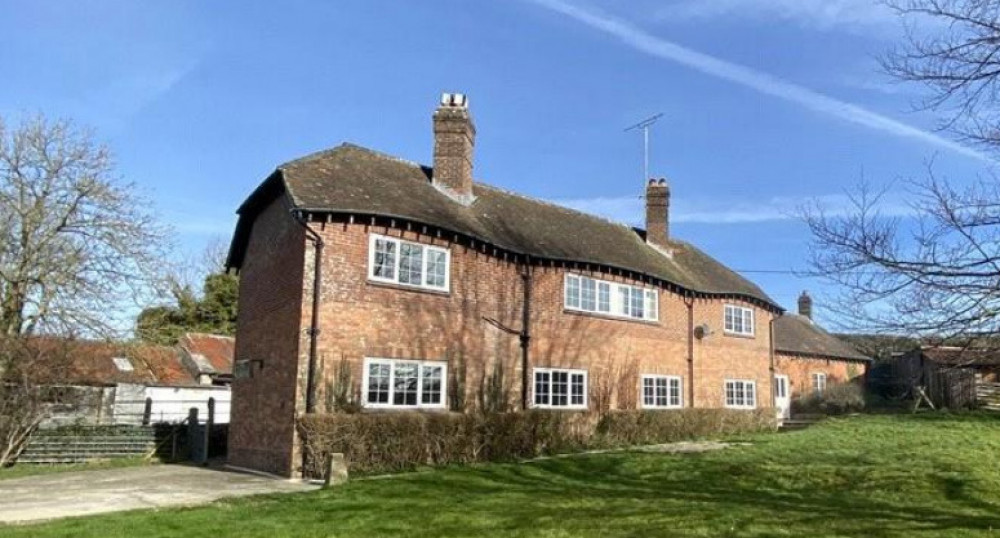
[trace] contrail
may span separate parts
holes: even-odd
[[[987,155],[941,136],[890,118],[854,104],[840,100],[763,72],[705,54],[652,35],[624,20],[605,14],[583,9],[560,0],[528,0],[535,4],[569,17],[592,28],[616,37],[626,45],[641,52],[686,66],[703,73],[753,89],[761,93],[796,103],[813,111],[900,137],[917,140],[983,161],[992,161]]]

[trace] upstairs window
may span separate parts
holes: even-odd
[[[447,366],[445,362],[401,360],[366,358],[363,383],[364,389],[364,407],[413,408],[441,408],[445,406]]]
[[[534,372],[534,407],[543,408],[587,409],[587,372],[583,370],[536,368]]]
[[[755,382],[746,380],[726,380],[724,385],[725,395],[725,407],[729,408],[746,409],[752,409],[756,408],[756,391]]]
[[[642,375],[642,404],[643,408],[678,408],[682,406],[682,385],[681,378],[677,376],[651,375]]]
[[[743,336],[754,336],[754,312],[752,308],[730,305],[725,305],[724,322],[724,333]]]
[[[606,281],[568,273],[565,279],[564,307],[568,310],[587,312],[625,318],[654,321],[658,320],[658,297],[657,290]]]
[[[374,234],[370,236],[369,261],[369,280],[391,283],[440,291],[449,291],[449,266],[450,254],[447,249],[415,243],[394,238]]]

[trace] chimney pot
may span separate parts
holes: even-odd
[[[468,106],[468,97],[460,93],[442,93],[440,105],[433,115],[434,137],[434,155],[432,183],[446,193],[464,203],[470,203],[473,198],[473,154],[476,131]]]

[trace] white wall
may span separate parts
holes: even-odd
[[[215,398],[215,424],[228,424],[230,416],[231,390],[227,387],[207,386],[179,387],[164,387],[124,384],[119,384],[116,396],[115,409],[115,423],[126,424],[141,424],[146,398],[152,399],[151,423],[161,422],[174,423],[180,422],[187,417],[191,408],[197,408],[199,421],[204,423],[208,414],[208,398]]]

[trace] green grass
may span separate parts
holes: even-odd
[[[21,464],[6,468],[0,468],[0,480],[64,472],[130,467],[143,466],[159,463],[159,461],[141,457],[112,459],[88,463],[70,464]]]
[[[406,536],[410,537],[491,536],[788,536],[919,537],[1000,535],[1000,495],[1000,417],[977,414],[952,414],[866,416],[837,419],[801,432],[752,436],[752,445],[696,455],[617,453],[561,458],[520,465],[499,464],[408,474],[384,479],[362,480],[324,491],[232,500],[198,508],[136,512],[66,520],[36,526],[0,528],[2,536],[56,537],[123,536],[165,537]]]

